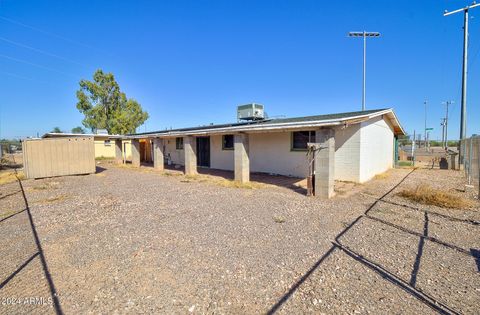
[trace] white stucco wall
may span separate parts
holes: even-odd
[[[169,154],[171,158],[171,159],[174,164],[184,165],[184,151],[182,150],[177,150],[176,147],[176,138],[167,138],[164,140],[165,148],[165,153],[164,151],[165,159]]]
[[[222,150],[222,135],[215,135],[210,137],[210,158],[211,168],[225,170],[232,170],[233,172],[234,166],[234,153],[233,149],[231,150]]]
[[[343,128],[336,128],[335,133],[335,146],[336,150],[335,155],[335,180],[358,182],[360,179],[360,138],[361,140],[360,123]]]
[[[367,181],[377,174],[384,172],[393,166],[394,135],[392,127],[381,117],[377,117],[366,122],[349,126],[345,128],[335,128],[335,179],[344,181],[363,182]],[[263,133],[249,134],[250,168],[251,172],[263,172],[303,178],[307,176],[308,169],[306,151],[291,151],[291,132],[273,132],[271,133]],[[212,135],[210,139],[210,148],[211,168],[215,169],[234,170],[234,150],[222,150],[222,135]],[[175,138],[167,138],[165,142],[165,155],[169,154],[174,164],[184,165],[184,150],[176,150]]]
[[[306,177],[308,169],[306,154],[306,151],[291,151],[291,143],[290,132],[275,132],[273,133],[266,133],[250,134],[249,137],[250,159],[250,170],[253,172],[262,172],[285,175],[287,176]]]
[[[369,180],[377,174],[382,173],[393,167],[394,143],[394,134],[392,128],[383,117],[377,117],[361,124],[360,160],[360,175],[359,182],[364,182]]]

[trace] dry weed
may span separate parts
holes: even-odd
[[[275,223],[282,223],[286,222],[286,219],[284,217],[278,216],[274,216],[273,219]]]
[[[24,173],[22,172],[17,172],[17,176],[14,171],[7,171],[5,172],[1,172],[0,175],[0,185],[3,184],[5,184],[13,182],[17,180],[17,178],[21,180],[25,179]]]
[[[468,208],[472,206],[472,202],[466,199],[441,190],[435,189],[429,186],[424,184],[419,184],[416,188],[412,189],[405,189],[398,193],[399,196],[403,197],[422,204],[431,205],[437,206],[445,208]]]
[[[375,175],[375,177],[374,178],[378,180],[386,179],[390,177],[390,174],[387,172],[386,172],[379,174]]]
[[[30,189],[34,190],[44,190],[53,189],[57,189],[60,184],[59,182],[47,182],[40,185],[36,186],[35,186]]]
[[[46,204],[58,202],[63,201],[69,198],[69,196],[67,195],[58,195],[60,196],[52,197],[48,198],[39,200],[34,203],[38,204]]]

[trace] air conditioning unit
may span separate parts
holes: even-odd
[[[241,105],[237,107],[237,119],[240,120],[261,120],[265,119],[264,106],[260,104],[252,103],[251,104]]]

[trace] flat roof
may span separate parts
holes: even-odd
[[[403,135],[405,133],[395,114],[391,108],[379,109],[361,111],[349,112],[308,116],[287,118],[267,119],[224,124],[215,124],[193,127],[173,129],[168,129],[156,131],[131,134],[127,135],[134,138],[139,138],[147,136],[170,136],[191,135],[213,133],[225,133],[234,131],[239,132],[275,130],[276,129],[295,129],[307,127],[313,127],[332,126],[344,124],[350,124],[362,122],[381,115],[386,115],[392,125],[396,135]]]
[[[404,135],[405,133],[392,108],[385,108],[379,109],[318,115],[287,118],[266,119],[222,124],[215,124],[193,127],[170,129],[148,132],[123,135],[95,134],[54,133],[47,133],[41,138],[88,136],[99,138],[118,139],[140,138],[153,137],[170,137],[192,135],[224,134],[235,132],[263,132],[283,130],[295,130],[308,128],[327,127],[356,124],[380,116],[385,115],[393,127],[395,135]]]

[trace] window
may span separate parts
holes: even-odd
[[[223,135],[222,138],[222,149],[225,150],[233,150],[234,148],[234,136],[232,135]]]
[[[291,149],[294,150],[306,150],[307,148],[307,143],[310,142],[315,142],[315,131],[300,131],[298,132],[292,132],[292,142]]]
[[[176,149],[179,150],[183,150],[184,146],[183,145],[183,138],[181,137],[177,137],[176,140]]]
[[[111,141],[109,140],[104,140],[104,146],[110,146],[111,145]]]

